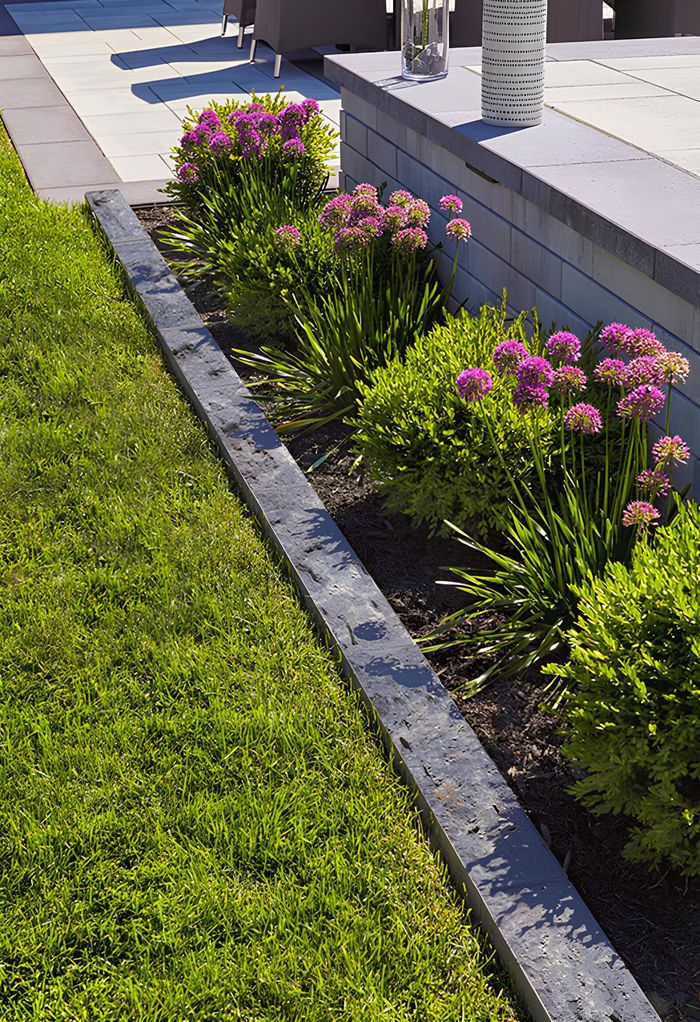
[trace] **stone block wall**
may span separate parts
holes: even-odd
[[[653,330],[666,345],[687,357],[692,367],[687,384],[673,396],[671,430],[685,438],[696,456],[683,471],[683,484],[691,482],[696,498],[700,497],[700,309],[660,285],[640,269],[612,255],[607,249],[564,223],[510,188],[477,171],[450,152],[343,87],[341,121],[341,188],[349,189],[362,181],[409,189],[428,202],[432,210],[430,237],[433,244],[444,240],[445,217],[437,210],[440,196],[455,192],[464,202],[464,215],[472,224],[473,238],[461,248],[453,295],[453,308],[463,305],[472,312],[485,303],[498,302],[505,287],[511,313],[535,306],[544,326],[567,327],[582,337],[599,322],[619,321]],[[447,241],[438,261],[442,279],[448,279],[456,243]]]

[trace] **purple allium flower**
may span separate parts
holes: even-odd
[[[690,448],[678,434],[674,436],[665,436],[659,439],[654,445],[652,449],[652,457],[657,466],[664,466],[670,462],[674,462],[677,464],[684,464],[689,460],[690,454]]]
[[[232,145],[231,139],[222,131],[216,131],[211,137],[209,141],[209,146],[212,151],[216,153],[220,153],[225,152],[231,149]]]
[[[574,405],[568,409],[564,416],[564,425],[570,431],[588,435],[599,433],[602,428],[602,419],[599,410],[590,404],[582,402]]]
[[[459,395],[468,403],[480,401],[489,393],[493,385],[493,380],[491,376],[486,370],[479,368],[468,368],[461,372],[456,379],[456,389]]]
[[[423,200],[419,199],[415,199],[405,207],[408,217],[407,222],[409,226],[415,226],[424,228],[429,224],[431,212],[429,205]]]
[[[547,387],[551,386],[554,376],[554,372],[553,368],[548,360],[539,356],[529,356],[522,360],[515,370],[515,375],[520,385],[533,386],[541,385]]]
[[[181,147],[188,149],[193,146],[198,146],[201,140],[201,136],[199,132],[193,129],[194,130],[189,131],[182,135],[180,142]]]
[[[356,226],[352,227],[341,227],[336,233],[334,239],[334,249],[337,254],[342,257],[355,255],[365,249],[369,242],[369,236],[360,228]]]
[[[470,223],[466,219],[460,218],[456,218],[449,221],[446,227],[445,232],[447,237],[456,239],[458,241],[462,241],[467,242],[471,236],[472,231]]]
[[[618,359],[607,358],[600,361],[594,369],[593,376],[598,382],[621,386],[623,378],[623,374],[626,367],[624,362]]]
[[[259,102],[255,101],[250,103],[247,107],[247,113],[260,113],[264,112],[265,108],[263,104]]]
[[[640,356],[633,359],[624,369],[622,373],[622,385],[630,391],[644,384],[659,386],[663,381],[656,357],[650,356]]]
[[[198,124],[205,124],[209,126],[213,129],[220,126],[221,122],[219,117],[213,109],[207,108],[201,112],[198,118]]]
[[[578,367],[571,365],[563,365],[554,370],[554,377],[551,385],[554,392],[562,396],[569,396],[585,390],[588,382],[585,373]]]
[[[261,158],[265,151],[265,146],[262,139],[257,131],[253,131],[245,136],[245,140],[240,140],[243,142],[241,152],[244,158]]]
[[[524,345],[519,341],[512,339],[508,339],[498,344],[495,349],[492,357],[495,368],[500,375],[514,374],[517,368],[525,359],[529,357],[529,353]]]
[[[416,227],[407,227],[395,233],[391,239],[391,244],[400,254],[407,255],[419,249],[425,249],[428,239],[426,232],[420,228]]]
[[[292,225],[283,225],[274,230],[275,239],[278,245],[283,248],[288,249],[294,248],[300,243],[301,237],[300,231]]]
[[[384,211],[383,207],[378,202],[376,195],[369,192],[363,192],[358,194],[352,193],[350,208],[351,216],[357,219],[370,215],[383,217]]]
[[[448,194],[443,196],[442,197],[439,202],[439,209],[444,212],[448,212],[454,216],[459,215],[463,209],[463,204],[457,195]]]
[[[383,219],[376,216],[368,216],[358,220],[356,226],[367,233],[371,238],[377,238],[382,236],[384,228]]]
[[[319,222],[322,226],[326,226],[334,229],[347,225],[352,205],[352,197],[346,193],[341,193],[327,202],[322,211],[319,217]]]
[[[393,192],[389,197],[389,204],[405,207],[410,204],[413,203],[414,199],[413,195],[407,190],[400,189]]]
[[[665,402],[665,395],[657,386],[644,384],[637,387],[618,401],[617,406],[617,414],[621,417],[627,419],[635,418],[646,421],[652,418],[661,411]]]
[[[199,178],[199,172],[197,167],[194,163],[188,162],[182,164],[177,171],[180,181],[186,184],[194,184],[198,182]]]
[[[515,407],[519,412],[524,413],[536,407],[547,407],[549,394],[546,387],[540,384],[535,385],[525,384],[520,384],[515,389],[512,396],[512,400]]]
[[[559,361],[566,364],[572,364],[578,361],[580,357],[581,343],[578,337],[571,332],[561,331],[552,335],[547,341],[545,346],[550,359]]]
[[[391,205],[385,208],[384,221],[388,229],[392,231],[397,231],[406,225],[408,217],[406,209],[404,207],[396,205]]]
[[[316,100],[312,98],[307,98],[302,101],[301,106],[304,118],[304,123],[307,123],[319,114],[319,106]]]
[[[659,341],[654,333],[645,329],[641,328],[632,331],[631,336],[627,339],[626,346],[622,349],[632,356],[657,356],[662,354],[665,350],[663,344]]]
[[[603,347],[614,352],[627,351],[630,340],[633,333],[632,329],[625,324],[614,322],[603,328],[600,334],[600,341]]]
[[[667,495],[670,489],[670,479],[666,474],[658,469],[645,469],[637,476],[637,482],[641,489],[644,496],[652,500]]]
[[[648,501],[633,501],[628,504],[623,513],[622,520],[623,525],[627,527],[636,527],[640,533],[644,534],[653,526],[657,524],[660,517],[660,512]]]
[[[352,193],[353,197],[362,196],[369,196],[376,202],[378,202],[378,191],[376,187],[370,183],[361,183],[355,186]]]
[[[300,138],[291,138],[284,143],[283,147],[284,155],[289,158],[293,159],[301,157],[305,154],[305,147]]]
[[[262,135],[267,137],[279,133],[280,129],[280,124],[279,119],[275,114],[264,112],[259,115],[256,119],[256,130]]]
[[[690,370],[690,364],[687,358],[678,352],[673,352],[665,351],[656,358],[656,361],[662,382],[675,385],[680,382],[685,382]]]
[[[294,129],[296,133],[300,127],[305,123],[305,112],[301,105],[297,103],[291,103],[284,107],[279,114],[279,119],[283,127],[289,130]]]

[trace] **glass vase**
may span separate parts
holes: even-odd
[[[402,77],[413,81],[429,81],[444,78],[448,73],[449,29],[449,0],[402,0],[401,32],[402,46]]]

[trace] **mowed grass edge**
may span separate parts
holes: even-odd
[[[510,1020],[515,1013],[439,867],[416,828],[410,800],[367,732],[361,712],[226,479],[201,427],[164,369],[154,343],[82,211],[46,205],[32,194],[3,131],[0,140],[0,862],[0,1015],[4,1020],[303,1021]]]

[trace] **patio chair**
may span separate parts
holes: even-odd
[[[254,23],[256,10],[256,0],[224,0],[222,27],[222,37],[226,32],[229,16],[233,15],[238,21],[238,36],[237,45],[240,49],[243,45],[246,28]]]
[[[254,63],[257,41],[266,42],[275,52],[274,76],[279,77],[283,53],[320,45],[342,44],[363,48],[384,50],[387,44],[387,21],[386,0],[353,0],[349,2],[334,2],[330,0],[258,0],[249,60]]]
[[[548,11],[547,42],[577,41],[602,39],[604,32],[602,4],[601,0],[549,0]],[[482,41],[482,24],[483,4],[482,0],[456,0],[455,9],[451,17],[450,28],[450,45],[457,47],[481,46]],[[630,0],[633,4],[637,0]]]
[[[700,35],[700,3],[696,0],[609,0],[615,11],[614,28],[616,38],[649,38],[668,37],[681,34]]]

